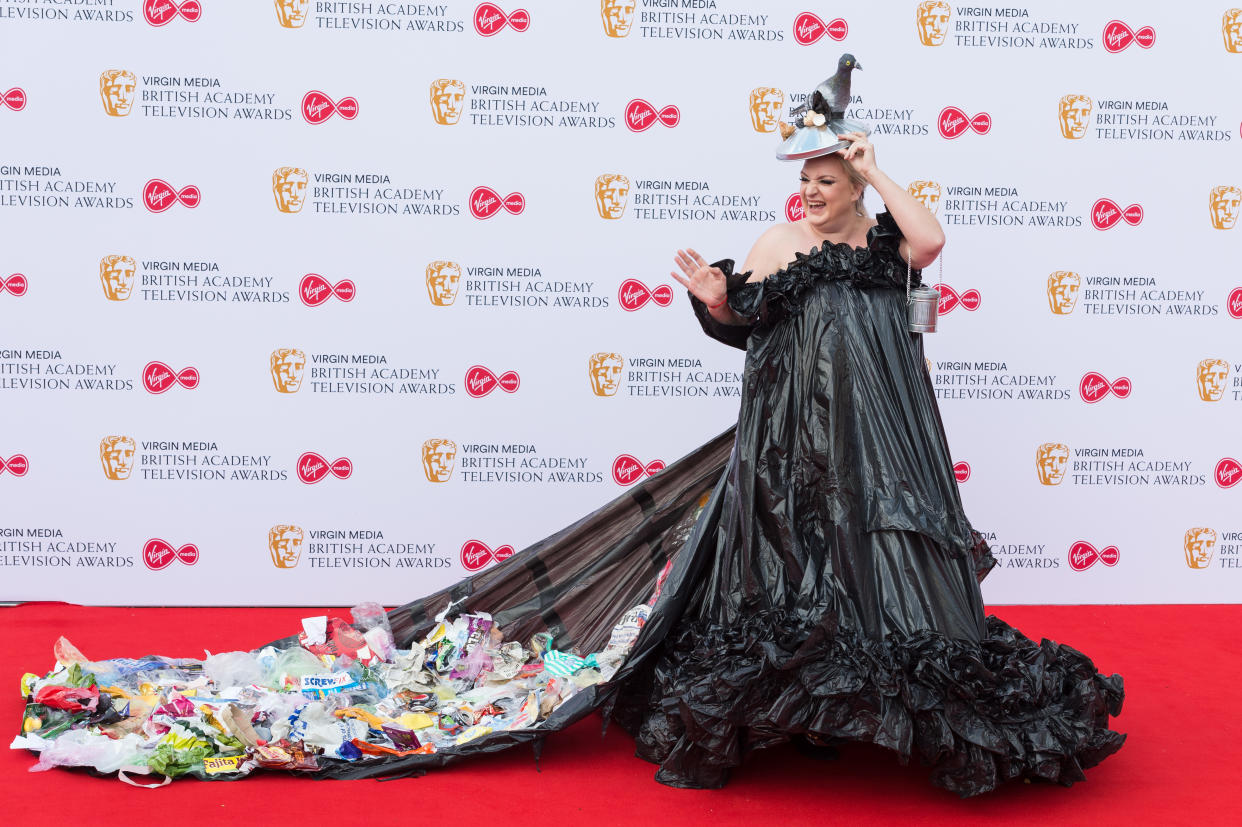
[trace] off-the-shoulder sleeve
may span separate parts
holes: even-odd
[[[705,304],[688,292],[692,306],[703,330],[707,335],[723,343],[739,349],[746,350],[747,341],[754,324],[754,319],[739,325],[723,324],[714,319]],[[732,307],[734,297],[747,281],[751,272],[737,274],[733,273],[734,261],[729,258],[710,265],[721,269],[725,275],[728,299]]]
[[[868,249],[880,256],[884,266],[882,268],[889,280],[905,284],[906,272],[906,262],[900,253],[899,246],[904,236],[892,215],[886,210],[876,215],[877,224],[868,232]],[[912,269],[912,286],[919,286],[922,282],[920,269]]]

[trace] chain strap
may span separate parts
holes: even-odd
[[[907,305],[910,301],[912,279],[911,256],[908,249],[907,258],[907,276],[906,293]],[[943,249],[937,259],[938,269],[938,283],[943,285]]]

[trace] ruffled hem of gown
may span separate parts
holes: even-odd
[[[896,751],[904,764],[913,754],[932,767],[932,783],[966,797],[990,791],[1005,781],[1024,777],[1068,785],[1084,779],[1083,772],[1120,748],[1126,735],[1108,729],[1108,717],[1119,714],[1124,696],[1122,677],[1100,675],[1090,659],[1075,649],[1045,639],[1038,645],[996,617],[988,617],[985,638],[977,644],[926,631],[876,640],[845,630],[830,630],[769,611],[730,628],[702,621],[681,626],[648,677],[656,701],[634,718],[617,709],[618,721],[635,733],[639,757],[662,765],[655,778],[666,785],[687,788],[721,787],[746,751],[775,745],[802,734],[872,743]]]

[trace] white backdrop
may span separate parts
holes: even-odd
[[[1239,599],[1242,477],[1242,277],[1238,226],[1242,13],[1223,4],[1029,2],[1000,8],[897,2],[847,12],[845,5],[735,0],[480,4],[0,0],[0,580],[0,599],[130,604],[395,604],[440,587],[561,527],[727,427],[735,416],[742,354],[705,338],[667,272],[676,247],[740,260],[765,226],[784,219],[799,167],[774,161],[773,99],[786,113],[850,51],[859,59],[851,118],[872,124],[880,167],[924,196],[947,229],[941,329],[925,341],[968,512],[1003,562],[984,585],[989,602],[1227,602]],[[625,362],[613,394],[596,394],[588,363],[599,352]],[[429,290],[429,270],[450,276],[439,306]]]

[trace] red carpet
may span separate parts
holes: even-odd
[[[921,766],[901,767],[886,751],[847,744],[838,763],[810,761],[787,747],[756,753],[723,791],[685,791],[666,788],[653,782],[654,767],[633,757],[631,739],[615,727],[601,740],[596,716],[547,741],[537,772],[529,750],[521,747],[408,780],[332,782],[261,773],[237,782],[209,783],[186,778],[151,792],[76,771],[27,772],[35,757],[6,747],[0,768],[0,800],[11,823],[101,825],[158,822],[291,824],[293,819],[382,824],[413,820],[433,824],[548,824],[561,819],[569,827],[611,824],[928,824],[949,823],[1111,825],[1236,823],[1242,803],[1239,697],[1242,673],[1235,630],[1242,625],[1242,606],[995,607],[991,610],[1033,637],[1047,636],[1088,652],[1103,673],[1123,673],[1128,697],[1117,727],[1130,735],[1125,747],[1072,788],[1016,783],[987,796],[963,801],[928,784]],[[324,610],[286,609],[120,609],[43,603],[4,608],[0,718],[17,735],[22,707],[17,683],[23,671],[46,672],[53,665],[52,644],[63,633],[90,658],[157,654],[181,656],[249,648],[296,631],[301,617]]]

